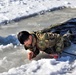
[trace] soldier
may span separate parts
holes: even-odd
[[[60,34],[50,32],[42,33],[40,32],[30,33],[26,31],[23,31],[19,32],[17,36],[18,36],[18,40],[19,40],[21,44],[23,44],[26,50],[28,49],[31,51],[29,52],[28,53],[28,59],[30,60],[37,56],[38,55],[40,51],[42,51],[50,55],[51,57],[58,58],[59,56],[62,52],[64,48],[70,46],[70,42],[69,41],[66,37],[66,34],[65,36],[61,36]]]

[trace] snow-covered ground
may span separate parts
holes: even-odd
[[[3,22],[7,23],[12,20],[18,21],[17,20],[18,18],[18,20],[22,18],[22,17],[26,17],[31,15],[36,14],[39,12],[42,13],[47,11],[48,10],[49,11],[62,8],[67,7],[76,8],[76,3],[75,5],[76,1],[74,0],[0,0],[0,23],[5,23]]]
[[[26,54],[26,51],[23,50],[23,48],[24,47],[18,48],[20,47],[19,43],[20,44],[16,37],[16,34],[10,34],[9,36],[8,34],[6,38],[5,36],[5,38],[0,35],[0,72],[4,72],[3,73],[0,73],[0,75],[41,75],[39,74],[46,75],[75,75],[76,73],[76,60],[73,60],[72,62],[72,58],[70,56],[66,56],[62,57],[57,60],[53,59],[48,59],[50,58],[46,59],[46,58],[35,61],[37,60],[33,60],[29,62],[31,63],[26,64],[20,65],[23,63],[27,61],[25,54]],[[16,20],[22,18],[22,17],[26,17],[34,14],[41,14],[47,11],[47,10],[50,11],[57,10],[65,7],[76,8],[76,1],[74,0],[0,0],[0,24],[2,23],[6,23],[7,21],[7,23],[12,20]],[[76,49],[76,47],[74,44],[69,50],[74,49],[72,50]],[[2,71],[4,70],[7,70],[7,65],[10,69],[6,72]],[[15,65],[17,64],[22,66],[16,67],[12,67]],[[8,60],[12,59],[12,62]],[[21,63],[18,62],[21,61],[23,62]],[[23,56],[20,54],[23,53]],[[13,59],[13,58],[14,55],[14,58],[17,58],[15,59]],[[22,59],[26,58],[25,59],[25,60]],[[7,28],[8,30],[8,25]],[[10,52],[10,56],[9,54]],[[12,58],[10,58],[11,56]],[[19,51],[18,49],[19,48]],[[24,51],[21,51],[22,50]],[[19,59],[21,60],[18,60]]]
[[[63,75],[63,74],[67,75],[71,75],[71,74],[74,75],[75,75],[76,72],[75,69],[74,69],[73,73],[70,74],[69,71],[70,73],[70,70],[74,68],[75,68],[76,64],[76,62],[75,60],[73,65],[70,65],[70,57],[63,57],[65,58],[61,57],[63,58],[59,59],[59,61],[57,61],[54,59],[42,59],[37,61],[33,61],[29,64],[23,65],[19,67],[10,69],[9,71],[2,74],[3,75],[41,75],[39,74],[46,75]]]

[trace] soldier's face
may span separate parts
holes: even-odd
[[[25,42],[24,40],[24,46],[29,47],[31,46],[32,42],[32,36],[30,34],[29,37]]]

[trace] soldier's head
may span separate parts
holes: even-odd
[[[19,32],[17,36],[20,43],[27,47],[31,45],[32,43],[32,37],[30,33],[26,31],[23,31]]]

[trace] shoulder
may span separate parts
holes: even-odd
[[[35,32],[31,32],[31,34],[35,35],[39,40],[46,39],[50,37],[57,38],[61,36],[61,35],[56,33],[48,32],[37,31]]]

